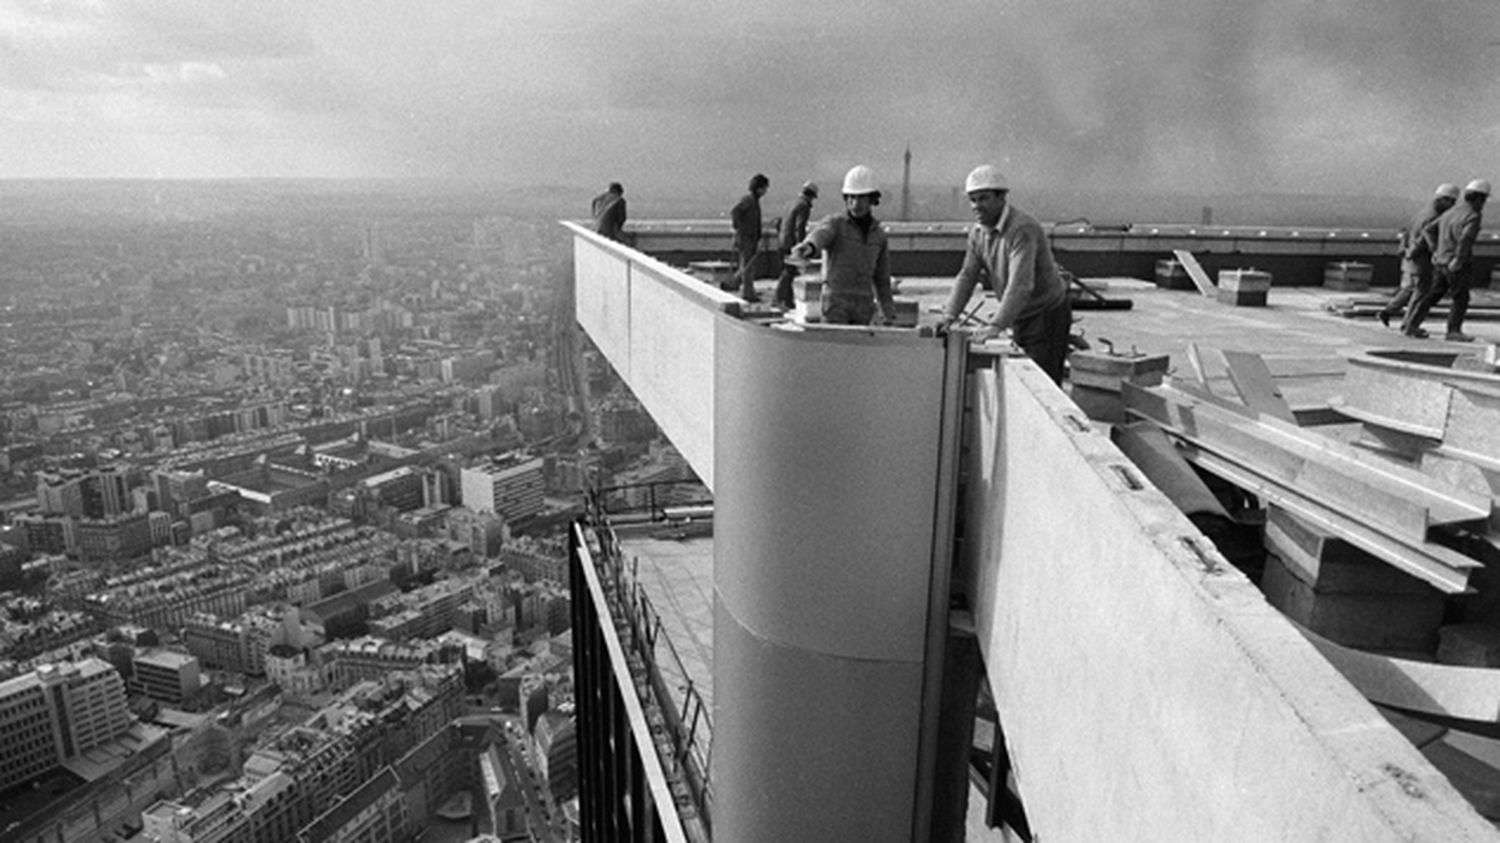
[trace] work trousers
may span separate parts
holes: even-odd
[[[736,243],[736,249],[738,260],[738,268],[736,274],[740,284],[741,295],[744,300],[757,303],[759,299],[754,286],[756,258],[759,254],[759,242]]]
[[[820,298],[820,308],[823,322],[831,324],[868,325],[872,323],[876,310],[875,298],[869,294],[847,293],[832,293],[825,289]]]
[[[1013,341],[1056,383],[1062,383],[1070,343],[1069,339],[1072,321],[1071,302],[1066,298],[1057,306],[1017,321],[1012,331]]]
[[[787,309],[791,309],[794,305],[794,287],[793,283],[799,272],[798,267],[786,261],[784,256],[781,271],[774,294],[773,302]]]
[[[1401,264],[1402,272],[1401,287],[1382,310],[1387,319],[1402,314],[1402,330],[1406,331],[1408,327],[1408,320],[1413,313],[1415,303],[1421,300],[1431,289],[1433,281],[1433,269],[1430,259],[1421,260],[1403,260]]]
[[[1446,329],[1448,333],[1461,333],[1470,300],[1470,288],[1474,271],[1471,265],[1452,271],[1446,266],[1435,267],[1433,285],[1429,292],[1414,304],[1415,311],[1408,316],[1409,330],[1416,330],[1430,311],[1446,294],[1452,293]]]

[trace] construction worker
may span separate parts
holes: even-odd
[[[616,241],[623,241],[623,229],[626,221],[627,211],[626,201],[623,196],[623,186],[618,182],[611,182],[606,191],[593,199],[591,207],[595,231],[603,236]]]
[[[893,325],[895,313],[889,266],[889,246],[885,230],[871,212],[881,197],[871,168],[860,165],[850,169],[844,178],[842,191],[846,212],[831,215],[820,221],[808,235],[791,250],[795,259],[808,260],[820,250],[824,253],[824,282],[820,302],[823,321],[835,324],[869,325],[874,321],[877,298],[883,325]]]
[[[784,256],[789,255],[791,249],[805,238],[812,207],[818,196],[818,187],[810,181],[803,184],[800,195],[787,206],[782,217],[779,232],[779,248]],[[794,306],[793,295],[793,281],[798,271],[794,263],[784,260],[774,296],[774,303],[788,311]]]
[[[1403,333],[1409,333],[1406,317],[1414,312],[1413,303],[1420,300],[1431,288],[1433,275],[1432,256],[1434,241],[1429,230],[1430,224],[1455,204],[1460,196],[1456,185],[1445,183],[1438,186],[1432,199],[1423,206],[1412,219],[1403,234],[1401,243],[1402,271],[1400,289],[1377,315],[1383,325],[1389,327],[1390,318],[1398,314],[1404,314],[1401,326]]]
[[[1451,289],[1452,294],[1445,338],[1451,342],[1471,342],[1474,338],[1461,332],[1469,302],[1473,271],[1472,251],[1482,223],[1482,211],[1491,189],[1488,180],[1476,179],[1464,186],[1462,200],[1428,225],[1428,230],[1435,232],[1432,259],[1434,274],[1433,288],[1414,305],[1415,310],[1407,319],[1407,334],[1421,337],[1421,323],[1433,306]]]
[[[1071,325],[1071,308],[1066,285],[1058,271],[1047,235],[1037,220],[1008,203],[1008,181],[998,168],[984,164],[968,174],[965,189],[977,224],[970,230],[964,260],[937,330],[944,333],[959,319],[978,284],[986,283],[999,299],[999,309],[972,338],[981,343],[1009,329],[1016,344],[1059,385],[1063,379]]]
[[[762,219],[759,200],[768,190],[770,182],[767,176],[757,173],[750,179],[747,193],[731,208],[731,218],[734,234],[733,244],[738,260],[736,275],[739,282],[742,297],[746,302],[758,303],[759,299],[755,290],[753,265],[759,252],[762,235]]]

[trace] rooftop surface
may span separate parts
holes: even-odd
[[[1074,310],[1075,330],[1082,327],[1085,338],[1097,349],[1105,338],[1119,351],[1171,355],[1171,368],[1188,372],[1187,347],[1241,350],[1273,357],[1338,359],[1349,353],[1372,348],[1444,348],[1456,351],[1473,345],[1447,343],[1439,339],[1418,340],[1406,337],[1393,327],[1385,328],[1374,318],[1347,318],[1326,310],[1330,303],[1357,297],[1361,299],[1389,296],[1395,290],[1381,287],[1359,294],[1313,287],[1271,287],[1266,307],[1239,307],[1221,303],[1194,290],[1164,290],[1147,281],[1125,278],[1081,280],[1109,299],[1130,299],[1134,306],[1128,310]],[[952,279],[910,278],[901,282],[900,295],[919,299],[924,323],[937,318],[926,309],[945,303]],[[1500,324],[1471,313],[1464,330],[1481,342],[1500,342]],[[1487,290],[1475,290],[1471,308],[1500,301],[1500,296]],[[1431,315],[1424,325],[1440,338],[1444,321]],[[991,295],[979,314],[988,315],[997,307]]]
[[[626,560],[637,559],[636,574],[638,581],[661,618],[663,629],[685,671],[685,676],[670,659],[663,659],[660,665],[669,687],[676,691],[679,705],[686,681],[690,679],[711,711],[713,702],[712,660],[713,656],[713,540],[711,535],[678,539],[654,537],[653,533],[624,531],[619,536]]]

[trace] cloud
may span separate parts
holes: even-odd
[[[131,78],[152,67],[293,59],[310,55],[315,47],[295,15],[295,8],[287,3],[213,4],[173,0],[150,2],[143,0],[25,2],[21,0],[5,0],[0,3],[0,38],[5,40],[11,64],[26,66],[31,84],[54,89],[86,89],[116,78]],[[17,74],[4,81],[16,83]]]
[[[1065,190],[1314,190],[1355,192],[1373,184],[1405,191],[1490,166],[1500,94],[1492,85],[1500,10],[1491,0],[1449,0],[1441,12],[1402,0],[1207,0],[963,0],[940,4],[770,1],[752,5],[711,0],[506,0],[331,0],[242,4],[0,0],[0,128],[13,148],[0,153],[0,175],[24,174],[35,165],[65,172],[70,148],[85,168],[174,166],[152,150],[170,146],[193,173],[267,167],[266,175],[313,172],[320,167],[372,175],[494,178],[534,182],[626,180],[740,188],[750,172],[767,171],[776,185],[835,179],[852,163],[869,163],[889,183],[899,178],[902,152],[910,145],[916,181],[955,184],[975,162],[999,162],[1015,182]],[[97,151],[107,138],[125,139],[113,158]]]

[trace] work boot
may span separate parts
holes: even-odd
[[[1445,334],[1446,341],[1453,342],[1473,342],[1475,338],[1461,332],[1451,331]]]
[[[1389,328],[1390,326],[1390,314],[1384,310],[1382,310],[1377,313],[1380,322],[1384,327]]]
[[[1426,339],[1429,335],[1428,331],[1420,327],[1416,327],[1404,332],[1407,336],[1418,339]]]

